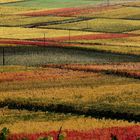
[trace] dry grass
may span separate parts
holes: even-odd
[[[40,38],[44,38],[44,32],[46,35],[46,40],[47,38],[58,37],[63,36],[67,36],[69,35],[69,31],[67,30],[62,30],[48,29],[44,29],[28,28],[12,27],[0,27],[0,38],[4,38],[17,39],[27,39]],[[71,31],[71,35],[78,35],[89,34],[91,33],[79,31]]]
[[[91,129],[103,128],[114,127],[121,127],[137,125],[134,122],[130,123],[126,121],[109,120],[101,119],[88,118],[80,117],[72,116],[74,117],[69,117],[68,119],[59,121],[26,121],[12,122],[8,124],[4,124],[0,125],[0,129],[3,129],[1,128],[5,127],[9,128],[11,133],[32,133],[45,132],[54,130],[58,131],[59,130],[61,126],[63,126],[63,130],[79,130],[77,131],[85,130],[87,131]]]
[[[0,128],[6,127],[9,128],[12,133],[32,133],[43,132],[55,130],[59,130],[63,123],[63,129],[72,130],[88,130],[96,128],[104,128],[118,126],[130,126],[135,125],[134,123],[130,123],[121,121],[105,120],[101,120],[82,118],[84,119],[78,119],[74,118],[72,119],[68,119],[70,120],[55,122],[57,121],[47,122],[36,122],[28,121],[20,122],[13,124],[1,125]]]
[[[16,72],[12,72],[10,73],[5,71],[11,70],[9,69],[13,67],[11,67],[7,68],[9,67],[4,67],[4,69],[5,73],[0,73],[0,82],[6,82],[10,81],[8,82],[19,81],[19,82],[26,81],[33,81],[31,80],[37,81],[41,81],[62,79],[67,79],[82,78],[86,78],[91,76],[100,77],[100,75],[95,73],[88,73],[75,71],[69,70],[65,70],[50,68],[44,69],[46,68],[42,69],[44,68],[37,69],[33,68],[35,69],[29,68],[26,72],[26,67],[15,67],[13,70],[15,69]],[[3,72],[3,68],[1,68],[2,70]]]
[[[14,77],[14,81],[1,82],[0,89],[0,99],[5,102],[6,99],[10,99],[17,102],[24,101],[28,101],[32,104],[37,103],[37,104],[46,105],[52,104],[56,105],[59,104],[66,105],[70,105],[81,110],[91,109],[95,107],[100,110],[112,109],[117,112],[128,112],[130,113],[139,114],[138,107],[139,109],[139,95],[138,97],[139,89],[139,80],[130,79],[112,76],[101,74],[94,74],[89,73],[89,74],[77,72],[66,72],[68,71],[63,72],[58,70],[56,78],[52,79],[53,78],[45,78],[49,74],[45,74],[42,81],[38,78],[37,80],[35,76],[25,74],[25,78],[26,80],[16,81],[20,75],[20,74]],[[55,75],[55,71],[50,69],[49,73]],[[44,75],[42,74],[46,72],[41,72],[40,75]],[[21,73],[21,77],[24,76]],[[30,78],[32,79],[30,82]]]
[[[105,32],[118,33],[127,32],[140,29],[140,21],[136,20],[131,20],[115,19],[98,18],[96,19],[85,21],[84,21],[73,23],[54,25],[47,26],[47,27],[52,28],[70,29],[89,30],[93,31],[98,32],[96,31],[101,32]]]
[[[4,3],[15,2],[22,1],[20,0],[0,0],[0,3]]]
[[[68,19],[70,18],[66,17],[68,18],[64,17],[48,16],[42,17],[30,17],[19,15],[14,14],[12,15],[1,15],[0,18],[0,25],[3,26],[19,26],[17,27],[24,26],[29,24],[33,24],[45,22],[59,21]]]

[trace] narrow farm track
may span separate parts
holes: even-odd
[[[65,20],[57,21],[43,22],[36,23],[32,24],[27,24],[22,27],[29,28],[36,28],[40,26],[45,26],[52,25],[63,24],[70,23],[74,23],[78,22],[83,21],[94,19],[95,18],[82,17],[78,17],[80,18],[74,18]]]
[[[109,20],[110,19],[111,20],[115,19],[113,20],[118,19],[116,18],[112,18],[98,17],[72,17],[74,18],[59,21],[55,20],[57,21],[43,22],[41,22],[30,24],[23,25],[22,27],[27,28],[50,28],[50,29],[52,28],[48,27],[47,26],[52,25],[58,25],[70,23],[76,23],[74,24],[79,23],[82,21],[88,21],[96,19],[94,20],[98,19],[102,19],[100,18],[104,19],[108,19]],[[132,18],[118,18],[120,20],[127,20],[125,21],[129,20],[132,20]],[[140,18],[136,19],[134,19],[138,21],[139,19]],[[5,25],[4,25],[0,27],[5,27]],[[46,26],[46,27],[40,27],[42,26]],[[17,27],[19,26],[14,26]]]

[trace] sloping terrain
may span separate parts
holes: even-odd
[[[89,140],[93,139],[102,140],[107,140],[111,139],[120,140],[138,140],[140,135],[140,95],[139,97],[140,89],[140,1],[116,0],[107,1],[103,0],[75,0],[23,0],[19,1],[9,0],[4,1],[0,0],[0,79],[0,129],[5,127],[9,128],[11,133],[8,135],[7,140],[21,140],[25,139],[34,140],[45,140],[45,137],[52,136],[54,140],[58,140],[62,137],[66,140]]]

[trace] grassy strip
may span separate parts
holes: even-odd
[[[30,47],[25,46],[23,47],[9,47],[5,48],[5,65],[19,65],[36,66],[40,66],[48,64],[75,64],[73,63],[80,64],[89,64],[102,63],[123,62],[138,62],[140,61],[140,57],[135,55],[120,54],[116,53],[112,53],[101,51],[92,51],[89,49],[85,49],[70,47]],[[1,66],[3,64],[2,61],[3,60],[2,53],[2,47],[1,49],[0,62]]]
[[[68,29],[66,30],[71,29],[77,30],[76,29],[87,31],[86,30],[98,32],[115,33],[121,33],[125,32],[132,31],[140,29],[140,22],[137,20],[133,20],[133,23],[132,20],[113,19],[109,19],[97,18],[98,19],[94,19],[87,21],[83,21],[75,23],[71,23],[56,25],[50,25],[46,27],[49,28],[47,27],[51,28]]]
[[[90,117],[86,117],[83,115],[77,115],[60,113],[40,112],[35,112],[22,110],[13,110],[11,109],[6,111],[10,112],[9,116],[4,115],[3,117],[0,113],[0,129],[2,129],[4,127],[10,128],[10,131],[13,133],[31,133],[46,132],[50,132],[48,131],[52,130],[56,131],[59,130],[60,126],[63,126],[63,130],[72,130],[79,131],[84,130],[82,131],[87,131],[91,129],[105,129],[111,127],[117,127],[118,129],[121,127],[132,127],[136,125],[139,125],[139,123],[129,122],[128,121],[105,119],[97,119]],[[18,112],[18,114],[15,113]]]
[[[115,105],[114,107],[110,104],[106,105],[99,103],[92,106],[92,109],[91,107],[83,109],[82,109],[79,107],[73,105],[65,104],[49,104],[43,103],[33,102],[26,100],[21,100],[23,101],[15,100],[8,99],[0,102],[0,107],[2,108],[6,106],[10,109],[16,109],[23,110],[25,109],[31,111],[47,111],[59,113],[71,113],[81,115],[91,116],[97,118],[104,118],[108,119],[109,118],[114,119],[118,119],[118,120],[122,119],[123,120],[134,121],[139,122],[140,120],[140,114],[135,114],[128,112],[127,113],[127,109],[123,111],[118,111],[121,109],[119,108],[116,109]],[[103,107],[101,110],[101,106]]]
[[[0,0],[0,4],[13,3],[24,1],[25,0]]]

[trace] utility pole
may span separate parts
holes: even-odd
[[[44,34],[44,48],[45,46],[45,38],[46,40],[45,32]]]
[[[87,19],[87,30],[89,28],[89,24]]]
[[[5,51],[4,46],[2,50],[3,56],[3,67],[5,64]]]
[[[70,30],[69,28],[69,44],[71,39],[71,37],[70,39],[71,35]]]

